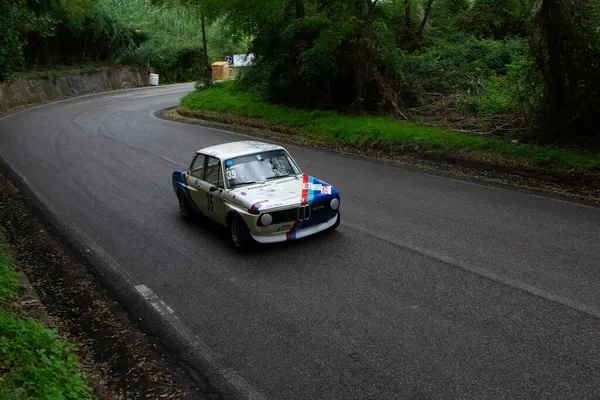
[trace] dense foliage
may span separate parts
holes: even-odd
[[[129,0],[0,0],[0,81],[4,80],[11,72],[101,62],[130,63],[147,66],[160,73],[162,82],[193,80],[201,74],[204,65],[199,8],[175,1]],[[224,53],[232,51],[242,52],[246,49],[235,43],[226,35],[221,35],[222,25],[216,20],[213,25],[208,27],[208,33],[211,57],[220,59]]]
[[[553,1],[545,0],[536,2],[535,15],[535,28],[533,32],[532,49],[544,89],[543,100],[540,104],[540,124],[544,131],[549,133],[548,137],[571,142],[581,139],[588,140],[593,137],[599,138],[600,82],[600,0],[569,0]]]
[[[209,19],[220,18],[234,35],[252,37],[251,50],[256,56],[256,64],[239,79],[238,89],[257,91],[268,101],[300,107],[358,112],[384,112],[410,119],[433,122],[445,121],[456,127],[464,126],[482,132],[535,132],[545,141],[570,140],[576,137],[598,137],[596,110],[599,106],[600,60],[598,35],[600,34],[599,0],[233,0],[203,0],[202,7]]]
[[[107,61],[147,65],[160,72],[163,82],[197,79],[205,73],[201,20],[206,20],[207,56],[211,62],[231,53],[242,53],[249,49],[256,57],[255,65],[238,78],[238,89],[252,90],[271,102],[313,109],[325,109],[356,113],[383,113],[426,123],[441,123],[480,133],[536,133],[535,139],[548,142],[557,141],[589,145],[599,141],[597,110],[600,104],[600,0],[162,0],[0,0],[0,81],[11,71],[94,61]]]

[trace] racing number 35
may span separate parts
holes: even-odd
[[[207,207],[208,211],[213,212],[214,212],[214,207],[212,195],[209,193],[206,194],[207,202]]]

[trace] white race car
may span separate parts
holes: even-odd
[[[196,214],[201,214],[228,228],[233,245],[240,250],[247,250],[257,243],[273,243],[298,239],[323,231],[336,229],[340,222],[340,195],[336,188],[302,172],[284,147],[253,141],[241,141],[212,146],[196,152],[189,168],[172,174],[172,184],[179,201],[180,212],[184,219],[189,220]]]

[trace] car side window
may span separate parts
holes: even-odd
[[[223,180],[221,176],[221,171],[220,160],[216,158],[212,157],[208,157],[208,160],[206,170],[206,176],[205,181],[212,185],[216,186],[223,189]]]
[[[194,159],[190,168],[190,175],[194,176],[194,177],[199,179],[204,180],[204,167],[206,156],[202,155],[196,155],[198,156]]]

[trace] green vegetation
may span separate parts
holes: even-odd
[[[480,157],[485,157],[490,155],[508,157],[521,166],[553,167],[559,169],[574,169],[582,171],[600,170],[600,155],[591,153],[524,144],[514,144],[495,139],[461,133],[453,133],[441,128],[408,123],[383,117],[353,117],[330,111],[312,111],[289,108],[266,103],[262,101],[253,93],[236,91],[233,82],[228,82],[188,94],[182,100],[182,105],[193,110],[207,110],[231,113],[242,117],[259,118],[271,124],[296,128],[301,132],[329,142],[361,146],[383,144],[405,145],[409,149],[429,150],[442,154],[451,154],[458,151],[472,152]]]
[[[92,391],[84,381],[85,376],[79,371],[77,357],[73,352],[73,346],[60,337],[55,330],[46,327],[38,321],[26,315],[12,304],[18,300],[20,285],[13,267],[13,260],[8,245],[0,235],[0,398],[5,399],[94,399]]]
[[[313,0],[203,0],[202,7],[210,20],[219,19],[233,35],[251,37],[251,50],[255,55],[255,65],[239,78],[239,88],[259,94],[266,102],[306,109],[334,110],[345,113],[375,113],[430,123],[448,123],[455,128],[480,133],[492,133],[540,144],[564,144],[595,148],[600,144],[597,111],[600,107],[600,0]]]
[[[204,63],[200,11],[193,2],[162,0],[0,0],[0,82],[6,79],[14,72],[98,63],[110,63],[133,64],[150,67],[161,75],[161,82],[194,81],[204,73]],[[247,39],[235,40],[224,32],[226,28],[220,20],[215,20],[207,29],[209,57],[214,60],[219,59],[226,53],[247,51]]]
[[[204,63],[222,59],[225,54],[252,52],[255,62],[236,77],[236,87],[267,103],[309,110],[327,110],[355,116],[376,115],[429,125],[440,125],[456,131],[490,135],[509,144],[514,139],[534,145],[567,146],[597,151],[600,146],[599,120],[600,97],[600,0],[186,0],[0,0],[0,81],[15,71],[99,62],[133,63],[150,67],[161,75],[161,82],[197,80],[203,86],[211,81]],[[206,58],[202,32],[205,23],[207,43]]]
[[[203,56],[200,18],[197,11],[180,5],[166,4],[156,4],[148,0],[125,0],[117,2],[113,0],[100,0],[98,4],[98,10],[127,31],[139,32],[145,40],[137,45],[131,42],[125,47],[116,53],[113,58],[116,62],[134,63],[142,65],[148,65],[160,73],[162,82],[173,82],[194,79],[201,75],[203,70]]]

